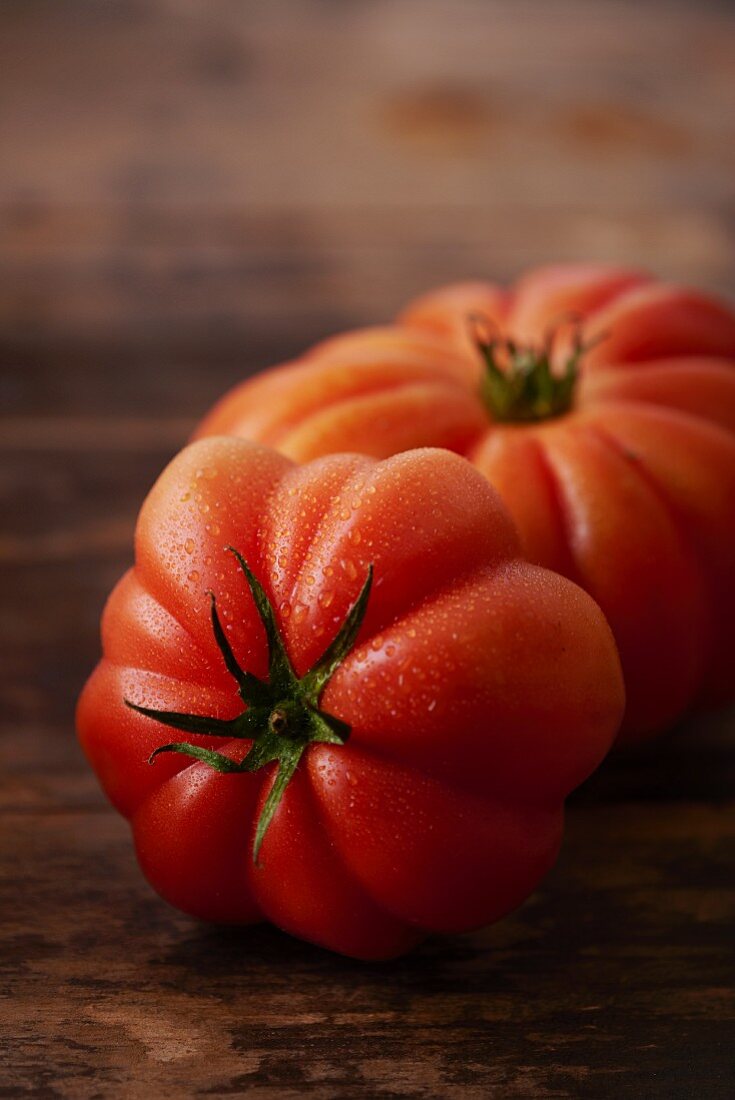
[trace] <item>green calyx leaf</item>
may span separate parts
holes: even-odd
[[[301,678],[297,677],[286,651],[269,598],[241,554],[232,547],[227,547],[237,560],[244,574],[266,633],[269,653],[269,670],[267,682],[240,668],[219,618],[214,594],[210,593],[212,630],[227,669],[238,684],[238,691],[246,707],[236,718],[227,720],[207,716],[159,710],[138,705],[126,699],[125,704],[133,710],[172,728],[200,736],[251,740],[251,746],[242,761],[234,760],[222,753],[187,742],[175,742],[159,746],[149,757],[150,764],[163,752],[177,752],[202,762],[223,774],[254,772],[273,762],[277,762],[277,771],[257,824],[252,857],[256,863],[265,833],[307,746],[314,742],[344,745],[350,734],[350,725],[319,708],[320,697],[331,677],[353,647],[366,612],[373,576],[372,564],[361,590],[334,639],[314,666]]]
[[[488,325],[482,318],[472,317],[470,321],[474,341],[484,360],[485,370],[481,384],[481,396],[493,420],[499,422],[538,422],[560,416],[572,408],[582,355],[603,337],[583,342],[578,321],[573,336],[572,347],[560,369],[552,365],[553,347],[558,329],[551,332],[542,345],[537,347],[517,345],[512,339],[496,335],[488,335]]]

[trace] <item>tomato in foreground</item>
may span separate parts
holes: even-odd
[[[445,446],[466,456],[498,488],[520,531],[525,556],[573,579],[590,593],[605,612],[618,644],[626,683],[627,709],[622,738],[636,741],[668,727],[689,709],[735,699],[735,314],[720,303],[693,290],[661,284],[640,273],[623,269],[575,265],[532,270],[509,290],[486,283],[461,284],[431,293],[407,307],[398,326],[360,331],[319,344],[300,362],[265,373],[228,394],[204,421],[197,434],[230,433],[268,443],[300,462],[347,448],[382,458],[414,446]]]
[[[520,559],[517,534],[497,495],[471,464],[446,451],[423,449],[382,461],[337,454],[298,468],[277,452],[234,438],[212,438],[191,445],[166,468],[143,506],[137,527],[135,567],[115,587],[102,618],[103,658],[84,689],[77,712],[80,740],[110,800],[130,820],[141,865],[152,885],[175,906],[206,920],[245,923],[267,920],[305,940],[366,960],[404,953],[427,933],[469,930],[496,920],[528,896],[553,862],[560,842],[564,798],[601,760],[613,740],[623,709],[622,679],[612,635],[595,602],[572,582]]]

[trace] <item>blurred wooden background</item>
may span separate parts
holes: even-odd
[[[7,0],[2,9],[0,216],[3,274],[0,329],[7,359],[45,371],[46,412],[57,411],[60,395],[81,411],[103,393],[112,409],[120,392],[112,368],[131,353],[181,358],[208,366],[165,400],[167,409],[192,414],[245,364],[261,363],[333,328],[389,317],[406,297],[434,283],[470,275],[508,277],[534,261],[585,258],[641,263],[664,275],[731,292],[735,284],[733,200],[735,165],[735,12],[732,3],[623,0],[272,0],[268,4],[187,0]],[[126,398],[144,414],[163,394],[153,377]],[[20,384],[15,400],[35,413],[43,397]]]
[[[408,296],[443,281],[473,276],[511,277],[535,261],[586,258],[644,264],[663,276],[735,293],[735,6],[722,0],[268,0],[6,0],[0,7],[0,450],[2,593],[0,803],[0,1094],[43,1098],[224,1096],[539,1097],[731,1097],[735,1072],[733,755],[730,722],[722,717],[692,724],[642,758],[613,760],[573,802],[562,863],[528,907],[495,929],[449,942],[435,941],[393,967],[358,967],[265,930],[245,934],[208,932],[159,903],[139,877],[124,825],[105,805],[72,739],[74,699],[98,652],[98,618],[104,596],[130,559],[133,520],[147,487],[213,398],[238,378],[338,328],[388,318]]]

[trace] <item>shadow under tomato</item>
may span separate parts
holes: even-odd
[[[735,787],[735,709],[729,708],[686,720],[660,736],[640,746],[613,750],[597,771],[569,798],[568,805],[572,809],[594,803],[659,802],[706,801],[709,805],[731,801]]]

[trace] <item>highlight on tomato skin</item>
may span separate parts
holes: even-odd
[[[519,530],[526,558],[570,577],[594,596],[614,630],[626,681],[627,707],[619,741],[636,743],[664,731],[690,712],[735,700],[735,370],[735,314],[729,306],[694,289],[661,283],[637,269],[573,263],[530,270],[508,288],[478,280],[430,291],[405,307],[395,324],[343,334],[320,343],[295,363],[265,372],[233,389],[203,420],[195,435],[230,434],[269,444],[299,462],[347,449],[382,459],[412,447],[442,446],[467,457],[501,494]]]
[[[422,448],[379,462],[356,454],[331,455],[299,467],[275,450],[222,436],[192,443],[165,469],[142,507],[136,531],[135,564],[112,591],[102,621],[103,656],[78,701],[77,725],[81,743],[109,799],[130,821],[142,871],[168,902],[203,920],[247,924],[267,920],[298,937],[360,959],[382,959],[402,954],[430,933],[456,933],[489,924],[522,903],[553,864],[561,838],[564,798],[598,766],[614,739],[625,703],[620,667],[611,631],[595,602],[572,582],[521,558],[517,533],[496,492],[467,461],[447,451]]]

